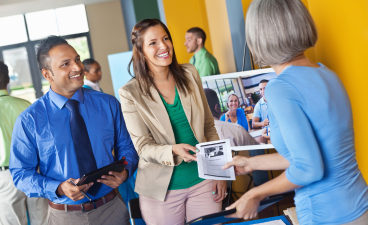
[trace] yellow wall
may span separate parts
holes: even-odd
[[[231,36],[226,3],[224,0],[205,0],[208,19],[209,28],[209,32],[208,36],[211,36],[213,53],[214,56],[217,60],[219,65],[220,73],[229,73],[236,72],[236,68],[233,49]]]
[[[95,60],[100,63],[102,70],[102,78],[100,85],[104,92],[113,95],[114,93],[107,55],[122,52],[129,51],[128,44],[120,1],[111,1],[113,2],[108,2],[96,4],[86,5],[86,9],[90,31],[91,42]]]
[[[205,0],[163,0],[163,2],[167,24],[168,27],[173,39],[176,55],[179,63],[188,63],[193,54],[188,54],[184,45],[185,39],[185,34],[187,30],[193,27],[198,27],[202,28],[205,32],[207,36],[205,47],[209,52],[213,53],[211,39],[210,35],[206,9]]]
[[[349,95],[352,104],[355,134],[356,153],[359,166],[366,180],[368,180],[368,153],[367,149],[368,145],[367,139],[368,135],[368,118],[367,114],[368,110],[367,97],[368,72],[366,66],[368,63],[368,1],[364,0],[337,1],[333,0],[308,0],[308,7],[317,26],[319,34],[319,39],[315,49],[316,57],[317,61],[322,63],[337,73],[345,86]]]

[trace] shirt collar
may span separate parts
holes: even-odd
[[[65,104],[69,99],[63,96],[58,94],[51,89],[51,87],[50,86],[49,95],[50,97],[53,102],[57,105],[59,109],[61,109],[63,108]],[[82,88],[79,88],[74,94],[71,99],[77,100],[78,101],[83,104],[84,102],[84,97],[83,93]]]
[[[194,54],[194,55],[196,58],[200,58],[204,55],[206,55],[204,54],[208,51],[204,48],[206,47],[202,47],[199,51]]]
[[[91,87],[96,90],[97,89],[99,89],[99,87],[98,83],[95,83],[87,79],[85,79],[84,82],[84,84]]]
[[[3,95],[9,95],[8,91],[6,90],[0,90],[0,96]]]
[[[263,105],[263,104],[267,104],[267,101],[266,103],[263,96],[260,100],[260,104]]]

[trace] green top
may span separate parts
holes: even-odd
[[[196,53],[193,56],[190,60],[190,63],[194,65],[196,68],[201,78],[205,76],[215,75],[220,74],[218,63],[215,57],[210,53],[203,47]]]
[[[186,116],[176,88],[175,89],[175,99],[172,105],[168,104],[160,94],[160,96],[164,104],[170,119],[171,125],[174,133],[176,144],[188,144],[194,146],[199,143],[198,142],[191,128]],[[169,185],[168,190],[176,190],[188,188],[193,186],[204,180],[198,177],[198,171],[197,162],[193,161],[189,163],[183,161],[180,165],[174,167],[173,173]],[[194,154],[194,151],[189,153]]]
[[[10,149],[12,133],[15,122],[20,113],[24,111],[27,107],[31,105],[28,101],[18,98],[9,96],[8,92],[5,90],[0,90],[0,148],[0,166],[9,166]]]

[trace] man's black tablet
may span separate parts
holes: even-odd
[[[217,213],[206,215],[195,219],[186,223],[186,225],[210,225],[215,224],[228,222],[236,219],[238,218],[227,218],[224,216],[230,215],[236,213],[236,209],[230,209],[232,210],[227,210]],[[282,196],[278,196],[276,197],[272,197],[268,199],[264,200],[260,202],[260,207],[258,208],[258,212],[259,212],[265,208],[283,199],[283,197]]]
[[[101,176],[106,175],[111,171],[120,172],[122,172],[125,168],[128,163],[125,159],[125,157],[122,157],[122,159],[113,163],[98,169],[94,171],[88,173],[82,176],[80,180],[77,185],[80,186],[92,182],[96,183],[98,179],[101,179]]]

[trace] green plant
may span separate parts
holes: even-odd
[[[251,96],[251,98],[253,102],[253,104],[256,104],[260,99],[261,98],[260,95],[256,94],[257,93],[252,93]]]

